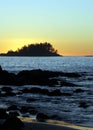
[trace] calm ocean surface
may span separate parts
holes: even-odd
[[[0,108],[5,107],[16,104],[18,106],[32,106],[37,109],[38,112],[43,112],[46,114],[51,115],[58,116],[58,119],[61,120],[77,124],[77,125],[92,126],[93,128],[93,57],[0,57],[0,65],[1,65],[3,69],[7,70],[10,72],[17,73],[22,70],[29,70],[38,69],[55,71],[74,72],[84,73],[84,76],[83,76],[79,78],[74,78],[60,77],[62,78],[73,83],[77,84],[79,86],[71,87],[72,86],[65,87],[67,86],[55,88],[46,86],[39,86],[29,85],[18,87],[19,86],[15,87],[11,86],[11,87],[15,93],[16,92],[20,91],[24,88],[29,88],[33,87],[46,88],[50,91],[52,90],[59,89],[63,92],[67,92],[72,94],[72,96],[51,96],[53,97],[37,94],[24,94],[16,96],[16,98],[14,97],[9,97],[5,98],[5,97],[0,98]],[[76,89],[80,89],[84,90],[84,92],[78,93],[73,93]],[[31,102],[27,102],[25,101],[29,98],[33,98],[36,99],[35,101]],[[82,103],[82,102],[87,104],[87,106],[86,108],[80,107],[80,103]],[[27,113],[26,114],[22,116],[28,116],[31,114]],[[3,85],[0,85],[0,89],[2,89]]]
[[[9,70],[7,71],[17,72],[23,70],[41,69],[46,70],[58,71],[73,72],[93,72],[93,57],[0,57],[0,64],[3,68],[4,69]]]

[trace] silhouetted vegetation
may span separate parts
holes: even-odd
[[[16,50],[18,51],[13,51],[11,50],[9,51],[5,54],[1,54],[2,56],[6,55],[7,56],[60,56],[57,51],[57,50],[53,48],[53,46],[49,43],[45,42],[45,43],[30,44],[28,46],[24,46],[20,49]]]

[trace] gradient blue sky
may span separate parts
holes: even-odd
[[[2,52],[6,52],[11,49],[15,50],[26,44],[26,45],[31,43],[42,42],[47,42],[45,41],[52,43],[55,48],[58,49],[59,53],[65,55],[84,55],[93,54],[93,0],[0,0],[0,53]]]

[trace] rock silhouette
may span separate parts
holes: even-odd
[[[36,70],[28,70],[30,71],[26,70],[21,71],[17,74],[7,72],[9,71],[4,70],[3,71],[1,67],[0,72],[0,84],[3,85],[13,85],[17,86],[28,85],[41,85],[41,86],[43,85],[52,87],[60,85],[61,86],[75,86],[75,84],[70,83],[66,81],[57,82],[59,81],[58,77],[56,80],[56,77],[61,76],[69,77],[72,78],[72,77],[77,78],[82,76],[81,74],[77,73],[69,73],[59,72],[47,71],[46,69],[46,71],[38,69]],[[6,93],[15,94],[13,93],[11,88],[3,88]]]

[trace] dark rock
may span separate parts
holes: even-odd
[[[29,102],[33,102],[38,100],[37,99],[29,98],[25,101]]]
[[[48,85],[52,87],[55,87],[53,86],[58,85],[58,80],[56,79],[51,79],[50,78],[49,83]]]
[[[70,93],[62,93],[62,96],[72,96],[72,94]]]
[[[53,120],[60,120],[60,117],[57,115],[52,115],[50,118]]]
[[[51,96],[61,96],[62,94],[59,89],[54,90],[50,92],[48,91],[50,90],[38,88],[34,87],[36,88],[27,89],[27,88],[22,90],[23,93],[30,93],[41,94]]]
[[[78,86],[76,84],[65,81],[61,81],[60,85],[61,84],[63,86]]]
[[[7,85],[15,85],[16,81],[16,75],[12,73],[7,72],[9,71],[2,70],[0,73],[0,84]]]
[[[33,109],[30,109],[29,112],[31,115],[36,115],[37,114],[37,110]]]
[[[16,94],[12,92],[8,92],[4,93],[1,93],[0,96],[1,97],[14,96],[16,96]]]
[[[0,90],[7,92],[11,92],[12,90],[12,88],[10,87],[4,87]]]
[[[18,112],[16,111],[9,111],[9,116],[20,116]]]
[[[35,108],[34,107],[26,106],[22,106],[20,110],[21,113],[28,113],[26,112],[32,113],[30,112],[34,113],[35,112],[31,112],[35,110]]]
[[[50,119],[50,117],[42,113],[38,113],[36,116],[36,120],[40,122],[43,122],[47,120],[48,119]]]
[[[20,109],[21,114],[22,113],[24,113],[28,112],[29,108],[30,107],[24,106],[23,105]]]
[[[73,78],[77,78],[83,76],[79,73],[70,72],[68,73],[61,73],[62,76]]]
[[[50,92],[46,89],[36,88],[31,88],[31,92],[34,93],[46,95]]]
[[[79,107],[84,108],[86,108],[90,106],[85,102],[80,102],[80,103]]]
[[[48,95],[49,91],[47,89],[43,89],[35,87],[35,88],[28,89],[26,88],[21,91],[24,93],[32,93],[35,94],[33,93],[37,94],[41,94]]]
[[[8,111],[11,110],[18,110],[18,107],[15,105],[10,105],[12,106],[8,107],[7,111],[8,109]]]
[[[0,130],[4,130],[2,124],[0,124]]]
[[[20,91],[23,93],[30,93],[30,89],[26,88],[25,88]]]
[[[81,89],[77,89],[73,92],[78,93],[84,92],[85,91]]]
[[[6,96],[15,96],[17,95],[13,92],[7,92],[3,95]]]
[[[0,109],[0,119],[4,119],[8,118],[9,115],[7,114],[5,109]]]
[[[2,72],[2,67],[0,65],[0,72]]]
[[[57,90],[53,90],[51,93],[50,91],[48,95],[51,96],[61,96],[62,94],[59,89],[55,89]]]
[[[3,71],[1,67],[0,70],[0,84],[5,85],[15,85],[19,86],[24,85],[40,85],[53,86],[58,85],[58,79],[52,79],[59,76],[62,76],[76,78],[81,77],[82,75],[78,73],[71,73],[57,72],[47,71],[46,69],[46,71],[38,69],[39,70],[29,70],[31,71],[24,70],[19,72],[18,74],[10,73],[8,71],[4,70]],[[64,83],[66,82],[62,83],[63,84],[69,86],[74,86],[74,84],[70,83]],[[6,90],[9,91],[11,90]]]
[[[24,123],[18,118],[14,116],[10,116],[3,124],[3,129],[6,130],[20,130],[24,125]]]
[[[18,82],[22,84],[31,84],[38,85],[36,84],[42,85],[46,85],[49,80],[47,79],[49,78],[46,73],[45,73],[41,70],[37,69],[39,70],[24,71],[19,72],[17,75]]]

